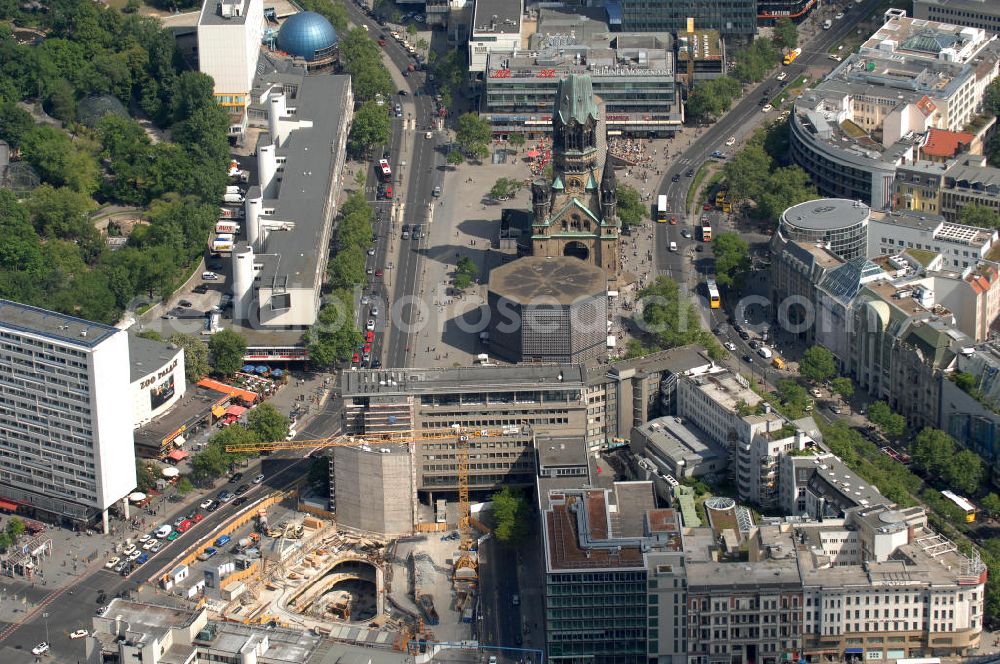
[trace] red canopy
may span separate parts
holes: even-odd
[[[226,409],[225,414],[234,417],[238,417],[245,413],[247,409],[245,407],[233,404]]]
[[[176,461],[180,461],[190,456],[189,453],[180,449],[173,449],[167,456],[167,458]]]

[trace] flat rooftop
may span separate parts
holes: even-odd
[[[688,588],[693,593],[713,592],[714,588],[724,592],[736,588],[794,588],[799,586],[801,579],[794,555],[781,558],[769,558],[754,562],[727,562],[713,559],[713,553],[717,548],[717,537],[711,527],[684,528],[686,569]],[[777,543],[790,554],[794,551],[791,535],[783,534],[779,542],[771,543],[772,548]]]
[[[116,617],[121,616],[123,623],[127,623],[127,631],[135,633],[148,632],[158,637],[171,628],[179,628],[189,626],[198,618],[200,611],[132,601],[114,597],[107,606],[106,612],[98,614],[110,622],[110,631],[114,631],[114,622]],[[100,618],[95,618],[96,623]]]
[[[722,60],[722,44],[720,34],[717,30],[697,30],[692,34],[684,33],[678,34],[678,60],[686,62],[689,58],[696,62],[718,60]]]
[[[713,442],[701,431],[672,416],[667,416],[654,419],[634,428],[647,440],[646,453],[669,460],[676,464],[689,468],[713,461],[718,461],[720,471],[728,459],[728,452],[721,446]]]
[[[843,260],[824,247],[811,242],[804,242],[792,240],[788,240],[782,251],[787,252],[801,260],[815,264],[828,269],[834,269],[844,263]]]
[[[782,222],[798,229],[813,231],[832,231],[855,226],[863,222],[869,217],[870,207],[859,201],[836,198],[822,198],[795,205],[785,210],[782,216]]]
[[[698,375],[684,378],[692,383],[698,389],[703,392],[713,401],[732,411],[736,411],[737,405],[742,401],[752,408],[763,400],[759,395],[749,388],[742,385],[730,371],[722,371],[713,373]]]
[[[905,227],[927,232],[935,233],[945,223],[944,216],[914,211],[901,211],[892,212],[872,211],[871,216],[871,222],[875,222],[897,226]]]
[[[826,498],[842,510],[857,506],[865,507],[891,503],[873,484],[861,478],[838,457],[830,453],[823,453],[810,456],[793,457],[792,461],[798,484],[801,470],[812,474],[806,482],[813,492]]]
[[[130,367],[130,379],[133,383],[141,378],[159,370],[176,357],[181,350],[172,344],[146,339],[135,334],[129,333],[128,340]]]
[[[607,292],[607,276],[601,268],[572,257],[557,257],[527,256],[493,269],[489,278],[489,290],[501,297],[522,305],[552,306],[552,304],[567,305],[596,296],[605,297]]]
[[[301,664],[309,659],[321,642],[321,638],[304,629],[286,629],[282,628],[266,629],[262,627],[212,621],[209,625],[215,629],[214,637],[205,643],[215,652],[221,651],[235,655],[241,653],[248,646],[266,639],[268,646],[265,654],[260,657],[260,661],[270,664]],[[204,642],[200,639],[195,639],[199,644]]]
[[[864,42],[859,49],[862,55],[868,55],[872,52],[881,53],[887,52],[933,61],[943,60],[946,53],[957,62],[964,63],[972,59],[986,42],[988,38],[984,30],[930,20],[920,19],[897,14],[892,16]]]
[[[187,389],[183,397],[167,412],[138,429],[134,433],[134,441],[136,445],[142,447],[159,448],[163,440],[182,427],[191,425],[195,422],[207,416],[213,404],[223,396],[216,392],[191,384]]]
[[[7,300],[0,300],[0,327],[46,337],[60,343],[89,349],[93,348],[120,330],[115,327],[74,317],[40,308]]]
[[[562,436],[545,433],[537,433],[535,437],[535,445],[539,459],[539,466],[544,468],[556,466],[579,466],[586,467],[588,461],[586,440],[581,436]]]
[[[230,25],[237,26],[245,24],[246,16],[249,11],[251,3],[256,0],[204,0],[199,19],[199,25]]]
[[[296,97],[288,100],[288,107],[295,109],[295,117],[300,123],[276,150],[277,157],[285,159],[276,198],[262,200],[262,210],[273,210],[272,214],[261,215],[261,221],[273,220],[293,222],[294,228],[288,231],[275,230],[268,234],[263,251],[254,260],[264,266],[258,275],[260,288],[315,288],[324,277],[319,268],[326,255],[325,242],[334,211],[328,208],[335,160],[334,149],[346,118],[342,113],[342,106],[350,81],[350,76],[323,74],[302,76]],[[260,140],[270,143],[271,138],[262,132]]]
[[[578,388],[583,387],[585,375],[582,365],[562,364],[543,365],[483,366],[419,369],[386,369],[342,372],[340,386],[344,397],[355,396],[399,394],[418,394],[492,390],[501,391],[531,390],[555,387]]]
[[[477,34],[516,34],[520,32],[521,26],[522,0],[476,0],[474,9],[472,25],[472,39],[475,40]]]

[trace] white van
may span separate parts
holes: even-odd
[[[677,246],[676,242],[672,241],[671,241],[669,245],[669,249],[672,253],[677,251]]]
[[[173,528],[171,525],[161,525],[156,531],[156,537],[160,539],[166,538],[172,532]]]

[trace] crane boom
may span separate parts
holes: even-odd
[[[343,434],[321,439],[304,439],[288,441],[241,443],[226,445],[225,450],[230,453],[255,453],[316,448],[361,446],[385,443],[400,443],[419,442],[423,440],[439,440],[464,435],[470,438],[488,437],[520,433],[520,429],[513,431],[502,429],[476,428],[442,429],[424,430],[415,433],[411,431],[350,435]]]

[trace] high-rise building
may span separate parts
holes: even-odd
[[[199,70],[213,78],[215,99],[230,113],[230,134],[241,134],[247,127],[247,109],[251,103],[250,95],[265,28],[263,0],[204,0],[198,22],[197,34]]]
[[[0,300],[0,496],[23,513],[72,525],[91,524],[100,517],[108,529],[108,507],[121,500],[127,512],[127,495],[136,487],[132,408],[122,406],[130,403],[131,392],[128,335],[124,330],[5,300]]]

